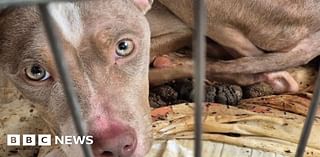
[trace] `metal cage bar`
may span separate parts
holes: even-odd
[[[71,78],[68,74],[68,68],[63,57],[63,53],[62,48],[52,26],[53,23],[47,8],[48,3],[56,1],[73,1],[71,0],[0,0],[0,8],[3,7],[21,5],[39,5],[39,8],[42,14],[42,20],[47,32],[47,34],[51,47],[64,88],[65,93],[72,115],[78,135],[82,136],[86,136],[81,119],[80,108],[78,98],[76,97]],[[201,153],[202,115],[202,103],[204,99],[205,62],[205,50],[206,44],[205,40],[206,24],[206,12],[204,0],[194,0],[194,21],[195,27],[193,39],[193,56],[194,60],[195,96],[195,123],[196,127],[195,136],[195,157],[201,157]],[[304,127],[301,133],[299,144],[297,148],[296,157],[301,157],[303,156],[312,127],[317,109],[320,102],[320,66],[319,71],[312,100],[304,126]],[[89,145],[82,145],[82,147],[85,157],[92,157],[92,151]]]
[[[206,42],[205,38],[207,22],[206,10],[205,7],[204,0],[194,0],[194,24],[193,41],[193,45],[194,73],[194,78],[195,80],[194,85],[194,89],[195,111],[194,116],[195,114],[195,139],[194,146],[195,144],[194,155],[196,157],[201,157],[202,151],[202,116],[203,106],[202,104],[204,100],[204,83],[205,79],[206,49]]]
[[[79,101],[75,93],[73,86],[73,82],[68,72],[68,67],[64,58],[63,50],[56,32],[55,31],[53,25],[54,25],[53,20],[49,12],[48,5],[49,4],[39,4],[39,9],[41,13],[44,26],[46,30],[48,39],[51,46],[52,51],[56,64],[64,89],[64,90],[70,110],[71,111],[75,126],[79,136],[86,136],[86,134],[84,130],[84,127],[81,120],[81,115]],[[92,157],[92,150],[90,146],[86,144],[82,144],[83,154],[84,152],[85,157]]]
[[[79,136],[87,136],[84,130],[84,126],[81,120],[81,115],[79,101],[77,97],[73,88],[73,83],[71,78],[68,72],[68,67],[64,59],[63,50],[58,37],[55,32],[53,26],[54,25],[48,9],[48,3],[52,2],[65,1],[74,1],[72,0],[0,0],[0,8],[4,8],[9,6],[32,5],[38,5],[39,9],[41,13],[43,24],[47,33],[47,37],[50,44],[51,48],[55,61],[63,86],[65,95],[70,109],[76,130]],[[92,149],[88,144],[84,144],[80,146],[82,147],[83,153],[85,157],[93,157]]]
[[[315,85],[315,89],[314,89],[312,101],[308,111],[307,117],[304,124],[303,130],[302,130],[300,138],[298,147],[297,148],[296,155],[294,156],[299,157],[303,157],[305,150],[312,128],[318,107],[320,103],[320,64],[318,68],[318,73],[317,80]]]

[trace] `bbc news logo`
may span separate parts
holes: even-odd
[[[21,146],[22,143],[22,146],[51,146],[53,142],[55,146],[56,145],[64,145],[81,144],[85,144],[89,145],[93,144],[93,136],[54,136],[54,138],[52,138],[52,136],[48,134],[41,134],[37,135],[33,134],[25,134],[21,135],[17,134],[8,134],[7,137],[7,145],[10,146]]]

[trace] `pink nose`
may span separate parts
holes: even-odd
[[[137,144],[137,138],[134,129],[128,126],[121,125],[120,123],[112,122],[109,121],[109,124],[105,125],[107,124],[96,125],[100,123],[95,123],[96,126],[88,133],[94,137],[93,151],[96,157],[128,157],[132,156],[135,151]]]

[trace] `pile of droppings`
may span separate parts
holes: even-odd
[[[193,87],[193,83],[191,79],[183,79],[179,80],[175,80],[160,86],[150,88],[149,102],[151,107],[156,108],[164,106],[177,104],[181,103],[194,102],[193,95],[194,91]],[[224,104],[229,105],[237,105],[242,98],[242,91],[241,87],[235,85],[231,85],[219,83],[213,84],[206,84],[205,87],[206,94],[205,95],[205,102],[212,102]]]

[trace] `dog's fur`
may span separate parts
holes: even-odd
[[[137,138],[137,147],[132,156],[141,157],[147,152],[151,144],[151,129],[148,105],[148,74],[150,39],[150,33],[149,26],[144,15],[151,6],[151,1],[145,0],[95,0],[63,5],[57,4],[51,4],[50,9],[56,23],[55,27],[62,40],[64,48],[64,54],[70,68],[70,75],[74,78],[75,88],[81,103],[82,112],[88,133],[95,136],[94,152],[97,157],[105,157],[104,151],[110,151],[118,155],[118,150],[104,141],[118,142],[122,132],[127,135],[126,129]],[[266,1],[208,0],[206,5],[208,10],[208,37],[214,40],[228,50],[236,60],[211,63],[209,73],[223,79],[236,80],[239,75],[246,76],[240,84],[249,84],[266,81],[275,87],[280,86],[279,91],[295,91],[297,84],[284,72],[272,72],[304,64],[319,55],[320,51],[319,35],[320,24],[319,3],[311,0],[270,0]],[[62,87],[37,9],[33,7],[24,8],[9,8],[0,13],[0,70],[15,84],[25,97],[35,102],[42,104],[42,110],[59,130],[60,135],[69,135],[75,133],[69,111],[62,91]],[[148,19],[151,24],[154,44],[151,49],[155,52],[159,51],[164,47],[169,51],[182,47],[190,41],[192,24],[192,0],[158,0],[183,21],[186,26],[158,3],[159,8],[148,14]],[[42,65],[52,76],[46,81],[32,81],[26,77],[25,69],[34,64]],[[130,38],[135,44],[135,51],[127,57],[120,57],[115,55],[115,45],[119,40]],[[78,145],[62,148],[71,157],[82,156]],[[168,15],[169,20],[164,16],[158,15]]]
[[[286,72],[280,70],[305,64],[316,57],[320,55],[320,44],[318,41],[320,37],[320,20],[319,13],[320,3],[312,0],[303,0],[299,1],[293,0],[247,1],[227,0],[229,1],[215,0],[205,0],[208,13],[208,27],[207,36],[219,44],[232,56],[234,60],[222,61],[207,64],[207,75],[208,77],[242,85],[248,85],[261,82],[266,82],[271,85],[275,93],[292,92],[298,91],[298,83]],[[184,22],[189,28],[193,28],[193,0],[182,0],[178,1],[162,0],[158,1],[165,6]],[[170,25],[166,22],[165,25]]]
[[[115,150],[103,150],[118,144],[110,139],[125,134],[133,134],[137,139],[137,147],[132,156],[140,157],[148,151],[152,140],[148,98],[148,72],[150,40],[149,26],[144,14],[152,4],[147,0],[97,0],[91,1],[72,3],[52,3],[49,7],[55,22],[55,27],[63,43],[64,49],[64,54],[70,70],[69,74],[74,78],[75,88],[79,97],[87,133],[94,136],[95,143],[93,147],[95,156],[103,156],[103,151],[109,151],[116,155],[121,155]],[[0,29],[0,56],[1,70],[18,88],[26,98],[43,105],[42,110],[59,130],[60,135],[76,135],[74,130],[72,121],[63,92],[62,84],[58,75],[38,10],[34,7],[5,9],[1,14]],[[32,81],[26,77],[25,69],[34,64],[38,64],[45,68],[51,75],[49,79],[42,81]],[[131,39],[135,45],[133,53],[126,57],[118,57],[115,52],[117,42],[123,39]],[[82,153],[77,145],[62,147],[69,156],[79,157]],[[100,140],[100,137],[107,138],[108,144]]]

